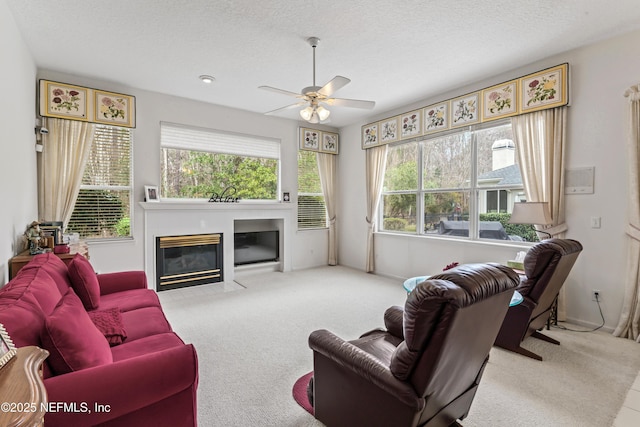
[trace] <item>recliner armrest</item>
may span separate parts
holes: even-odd
[[[392,306],[387,309],[384,314],[384,320],[385,326],[388,332],[394,336],[403,340],[404,340],[403,328],[403,324],[404,310],[399,306]]]
[[[396,398],[403,403],[413,408],[417,411],[424,409],[425,401],[415,393],[414,389],[407,383],[400,381],[393,375],[388,367],[375,357],[352,344],[342,339],[329,331],[323,329],[312,332],[309,337],[309,344],[310,348],[358,375],[367,379]]]

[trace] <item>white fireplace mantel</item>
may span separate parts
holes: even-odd
[[[291,271],[293,224],[295,204],[287,203],[253,202],[223,203],[211,203],[204,201],[161,201],[159,202],[140,202],[139,204],[144,211],[144,232],[145,270],[148,276],[149,286],[155,289],[156,276],[155,253],[156,237],[192,234],[219,233],[223,234],[223,249],[224,281],[233,281],[234,277],[233,240],[235,220],[275,220],[281,235],[280,256],[280,271]]]

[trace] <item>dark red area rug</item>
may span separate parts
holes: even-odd
[[[314,407],[310,404],[307,393],[307,388],[309,381],[313,375],[313,371],[306,374],[301,377],[294,383],[292,392],[294,400],[304,409],[312,415],[314,415]]]

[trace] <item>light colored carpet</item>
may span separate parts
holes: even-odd
[[[160,297],[167,316],[175,331],[187,342],[195,343],[199,358],[198,414],[200,426],[323,426],[293,401],[291,389],[296,379],[313,368],[312,353],[307,344],[308,335],[315,329],[327,329],[346,339],[354,339],[364,332],[383,325],[382,315],[388,306],[405,304],[406,295],[399,281],[337,266],[282,273],[273,272],[237,279],[238,283],[215,284],[161,292]],[[613,337],[604,332],[580,333],[552,329],[548,334],[562,342],[557,346],[531,338],[523,345],[546,359],[540,362],[496,348],[491,350],[491,357],[469,415],[462,423],[466,426],[611,426],[640,368],[640,348],[637,343]]]

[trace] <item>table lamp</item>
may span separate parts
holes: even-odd
[[[548,202],[518,202],[514,204],[512,213],[508,223],[513,224],[521,224],[548,225],[552,223],[549,213]],[[551,234],[543,230],[535,230],[538,232],[546,234],[551,238]]]

